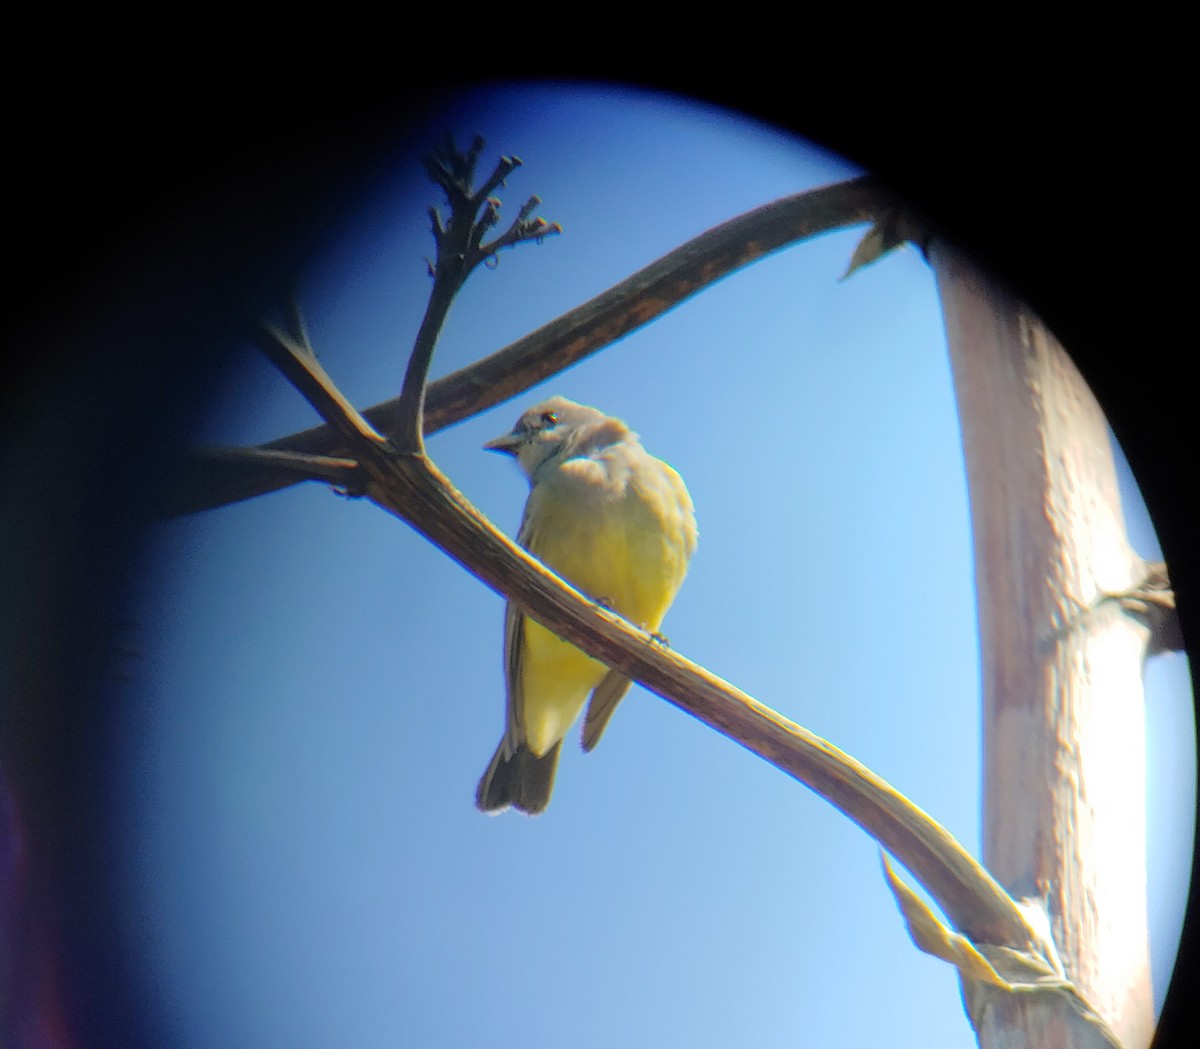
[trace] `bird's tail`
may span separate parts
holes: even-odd
[[[539,758],[525,743],[518,746],[515,751],[509,752],[506,741],[502,740],[477,788],[476,805],[482,811],[492,813],[501,811],[510,805],[531,815],[543,812],[548,804],[552,793],[561,745],[561,741],[555,744],[545,756]]]

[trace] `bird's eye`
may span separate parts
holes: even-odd
[[[544,427],[549,428],[557,424],[558,420],[558,414],[552,411],[547,411],[542,413],[541,417],[541,421]]]

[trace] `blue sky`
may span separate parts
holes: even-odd
[[[161,526],[136,608],[140,648],[112,745],[125,755],[127,791],[118,806],[130,868],[124,908],[148,990],[183,1046],[612,1046],[975,1045],[952,970],[913,949],[881,875],[874,842],[814,794],[656,697],[635,687],[594,754],[566,746],[550,811],[540,818],[479,815],[472,794],[503,727],[502,600],[415,533],[376,508],[309,485]],[[429,453],[471,500],[512,535],[527,491],[514,464],[480,449],[538,397],[558,392],[622,417],[686,478],[697,508],[701,544],[665,629],[674,647],[862,760],[946,825],[973,852],[979,849],[979,674],[970,532],[958,425],[933,274],[910,249],[839,283],[860,231],[823,237],[756,263],[531,393],[430,438]],[[858,172],[778,131],[687,102],[627,92],[506,87],[436,115],[429,127],[487,138],[484,167],[501,151],[525,160],[502,193],[508,218],[532,192],[565,235],[516,249],[473,277],[454,305],[434,362],[434,376],[455,370],[551,320],[709,227],[764,202]],[[300,294],[314,346],[345,394],[362,407],[396,395],[428,291],[428,204],[441,201],[413,156],[312,264]],[[1172,654],[1147,666],[1151,933],[1157,1000],[1168,982],[1190,874],[1195,787],[1195,741],[1187,660]],[[315,424],[314,412],[248,344],[203,437],[212,444],[252,443]],[[1124,463],[1120,464],[1131,542],[1144,557],[1159,551]],[[854,1008],[850,985],[871,988],[875,1009]]]

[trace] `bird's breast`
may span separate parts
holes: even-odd
[[[552,482],[539,484],[531,495],[528,546],[531,552],[579,590],[647,630],[657,630],[683,578],[691,548],[691,524],[669,486],[656,483],[658,477],[638,478],[631,471],[613,471],[597,460],[581,459],[564,464]]]

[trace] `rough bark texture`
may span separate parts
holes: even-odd
[[[1142,669],[1149,630],[1108,595],[1128,588],[1145,568],[1127,544],[1107,426],[1102,411],[1063,348],[1027,308],[984,280],[958,255],[938,245],[930,254],[939,282],[962,424],[974,533],[984,696],[984,864],[1015,897],[1043,898],[1066,973],[1129,1049],[1148,1046],[1153,1033],[1145,879],[1145,742]],[[983,1046],[1018,1044],[1066,1049],[1085,1044],[1039,1011],[1045,1004],[1012,998],[999,1004],[1005,1015],[974,1018]]]

